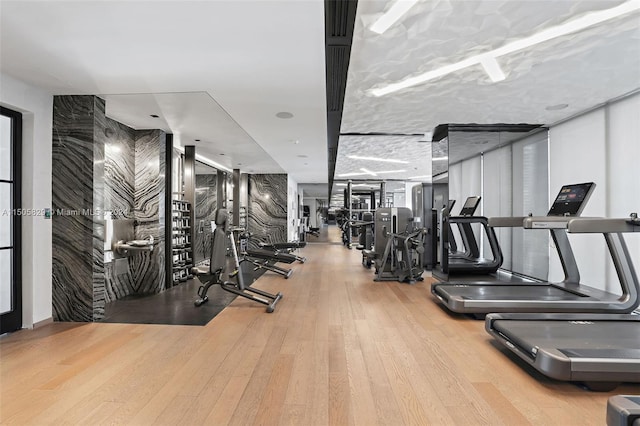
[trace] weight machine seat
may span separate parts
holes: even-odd
[[[199,265],[201,266],[196,266],[191,268],[191,274],[196,275],[202,275],[209,274],[210,269],[208,265]]]
[[[267,260],[272,260],[278,262],[286,263],[290,264],[295,262],[297,259],[295,256],[285,253],[274,252],[269,250],[261,249],[249,249],[244,252],[248,257]]]
[[[306,246],[306,242],[281,242],[279,243],[273,243],[269,244],[265,243],[261,243],[260,246],[262,248],[274,249],[279,250],[289,250],[303,248]]]

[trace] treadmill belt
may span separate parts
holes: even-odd
[[[640,321],[601,321],[535,320],[497,320],[492,322],[492,327],[502,335],[513,343],[529,353],[536,347],[545,348],[572,348],[563,350],[572,351],[579,356],[603,358],[602,354],[595,356],[593,351],[611,351],[611,353],[621,351],[625,358],[640,359]]]
[[[589,297],[587,296],[575,294],[550,285],[546,286],[542,285],[471,285],[467,286],[451,284],[447,284],[436,287],[436,292],[446,294],[450,296],[458,296],[463,299],[480,300],[498,300],[502,299],[507,300],[583,300]]]

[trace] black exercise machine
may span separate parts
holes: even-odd
[[[192,268],[192,272],[202,283],[198,291],[198,298],[194,303],[197,308],[208,301],[207,291],[213,285],[220,285],[223,290],[262,304],[267,305],[267,313],[273,312],[277,303],[284,296],[280,292],[275,295],[249,286],[245,286],[233,232],[229,232],[227,225],[228,214],[226,209],[218,209],[215,218],[216,229],[212,233],[211,255],[208,266],[201,266]],[[226,267],[226,240],[228,236],[234,260],[235,270],[230,274],[230,278],[235,277],[236,283],[222,280],[222,275]]]
[[[274,264],[280,262],[290,264],[296,261],[296,257],[286,253],[280,253],[262,249],[247,249],[241,253],[242,257],[239,263],[247,262],[254,265],[254,270],[263,269],[282,275],[285,279],[289,278],[293,272],[293,270],[280,267]]]
[[[265,250],[269,250],[275,253],[283,253],[288,254],[295,257],[298,262],[303,263],[306,261],[306,257],[299,256],[293,253],[294,251],[306,246],[306,242],[291,242],[269,243],[262,243],[258,243],[260,248]]]
[[[424,267],[423,258],[426,229],[416,227],[411,209],[401,207],[399,208],[379,208],[375,214],[374,226],[375,230],[374,243],[374,250],[363,249],[363,262],[373,263],[375,267],[375,276],[374,281],[396,281],[413,283],[423,280]]]

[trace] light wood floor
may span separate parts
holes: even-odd
[[[274,314],[266,314],[262,306],[238,299],[205,327],[90,323],[86,324],[57,323],[32,331],[22,331],[0,339],[1,375],[0,423],[7,424],[83,424],[276,425],[474,424],[605,425],[606,400],[612,393],[591,393],[570,384],[552,381],[522,368],[496,347],[483,329],[483,322],[447,314],[431,299],[427,281],[411,286],[394,282],[373,283],[372,271],[361,268],[359,252],[346,250],[342,245],[310,244],[303,250],[308,263],[295,265],[295,272],[289,280],[267,273],[256,283],[257,287],[286,294]],[[616,393],[640,393],[639,387],[624,385]],[[332,235],[337,239],[337,229],[332,228]]]

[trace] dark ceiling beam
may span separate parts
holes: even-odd
[[[330,198],[334,178],[344,101],[355,19],[357,6],[357,0],[325,0],[325,47],[326,81],[327,127],[328,167],[328,193]]]

